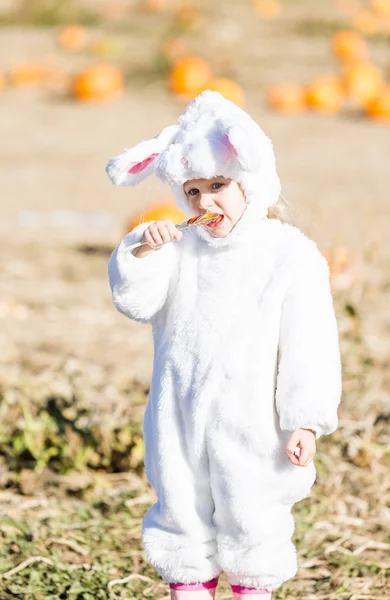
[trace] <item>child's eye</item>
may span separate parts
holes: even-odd
[[[187,193],[188,193],[188,194],[193,196],[197,194],[198,192],[199,194],[199,190],[195,188],[190,189]]]
[[[217,183],[212,184],[212,188],[215,189],[221,189],[219,188],[223,187],[224,184],[219,182],[215,182]],[[218,187],[213,187],[216,186]]]

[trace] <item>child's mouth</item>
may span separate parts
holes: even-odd
[[[222,215],[219,216],[221,217],[217,219],[213,222],[205,226],[208,228],[216,229],[222,225],[224,221],[224,216]]]

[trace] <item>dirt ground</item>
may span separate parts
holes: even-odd
[[[51,369],[55,374],[66,364],[75,364],[98,381],[95,402],[119,395],[115,383],[134,379],[148,385],[152,365],[152,342],[149,328],[125,319],[112,306],[107,276],[107,263],[110,253],[124,235],[126,223],[133,212],[154,201],[170,198],[170,191],[153,177],[136,188],[114,188],[104,172],[109,158],[142,139],[154,136],[164,127],[175,122],[185,105],[168,92],[161,78],[141,75],[153,59],[166,24],[155,15],[140,14],[130,34],[118,26],[118,34],[129,81],[124,97],[107,105],[81,105],[68,98],[58,88],[6,89],[0,95],[0,173],[2,189],[0,204],[0,345],[1,351],[0,382],[4,387]],[[334,3],[328,4],[305,1],[287,2],[283,15],[276,21],[262,22],[253,18],[249,2],[230,1],[207,6],[199,28],[188,36],[188,46],[211,60],[217,72],[233,76],[246,90],[246,108],[273,141],[283,190],[298,225],[325,251],[340,246],[349,249],[358,269],[351,297],[361,319],[362,333],[370,354],[384,366],[380,379],[382,406],[389,408],[388,366],[390,330],[389,293],[390,289],[390,214],[389,185],[390,127],[367,120],[349,107],[336,116],[323,116],[311,113],[288,117],[273,112],[266,106],[266,89],[271,83],[289,78],[304,82],[320,72],[335,72],[336,66],[329,49],[329,32],[344,22]],[[0,28],[0,70],[7,70],[14,64],[42,56],[69,72],[93,59],[83,54],[71,55],[58,51],[52,29],[14,25]],[[373,58],[390,73],[389,41],[382,39],[370,42]],[[99,36],[102,29],[96,28],[91,35]]]

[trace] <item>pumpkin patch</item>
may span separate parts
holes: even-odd
[[[87,44],[89,36],[87,30],[84,26],[80,25],[69,25],[61,30],[58,37],[58,45],[62,48],[66,50],[76,51],[84,48]]]
[[[332,39],[332,48],[335,55],[343,61],[361,60],[366,58],[368,54],[367,44],[364,38],[360,36],[357,32],[351,31],[342,31],[335,34]]]
[[[390,123],[390,85],[388,84],[382,89],[380,94],[375,98],[371,99],[367,106],[367,114],[373,119],[387,123]]]
[[[218,78],[211,81],[207,84],[207,89],[221,93],[226,99],[231,101],[238,105],[238,106],[243,107],[245,103],[245,95],[243,89],[235,82],[227,78]]]
[[[303,112],[306,107],[306,94],[304,86],[293,82],[285,82],[271,87],[268,93],[268,104],[274,109],[280,112],[288,114],[293,114]]]
[[[113,65],[107,64],[97,64],[87,68],[76,75],[72,84],[72,93],[77,100],[89,102],[100,102],[114,99],[122,93],[124,88],[124,78],[120,70]]]
[[[383,76],[381,72],[374,64],[367,62],[358,62],[346,66],[344,72],[344,81],[347,93],[352,100],[354,102],[359,106],[364,106],[371,100],[379,96],[383,83]]]
[[[197,56],[186,56],[178,60],[173,66],[170,74],[169,83],[170,88],[174,93],[179,95],[194,96],[198,94],[205,89],[212,78],[212,70],[209,64],[204,58]]]
[[[325,75],[317,78],[308,85],[306,98],[308,107],[315,111],[326,114],[332,114],[338,112],[342,107],[344,100],[344,93],[342,83],[338,77],[330,75]]]

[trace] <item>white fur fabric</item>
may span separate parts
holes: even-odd
[[[135,147],[126,149],[123,153],[111,158],[106,167],[106,171],[109,177],[114,184],[119,185],[131,186],[139,183],[153,173],[156,159],[167,145],[169,145],[175,138],[177,134],[178,126],[174,125],[163,129],[161,133],[150,140],[143,140]],[[129,172],[130,167],[134,166],[149,158],[155,157],[141,170],[133,175]]]
[[[155,353],[152,383],[144,419],[145,463],[147,476],[158,497],[158,502],[146,513],[143,524],[143,541],[148,558],[166,581],[188,583],[206,581],[225,571],[231,583],[254,587],[277,588],[297,572],[296,552],[291,539],[294,527],[291,506],[308,495],[315,479],[314,462],[305,467],[294,466],[288,459],[285,449],[291,431],[300,427],[312,427],[319,435],[332,433],[337,425],[337,407],[340,401],[341,377],[337,328],[329,285],[328,268],[316,245],[297,229],[276,220],[256,219],[255,202],[246,211],[223,245],[213,245],[212,240],[203,239],[191,228],[184,231],[182,240],[168,245],[146,258],[139,259],[126,252],[126,246],[141,238],[144,224],[126,236],[110,259],[109,271],[114,303],[128,318],[152,323]]]

